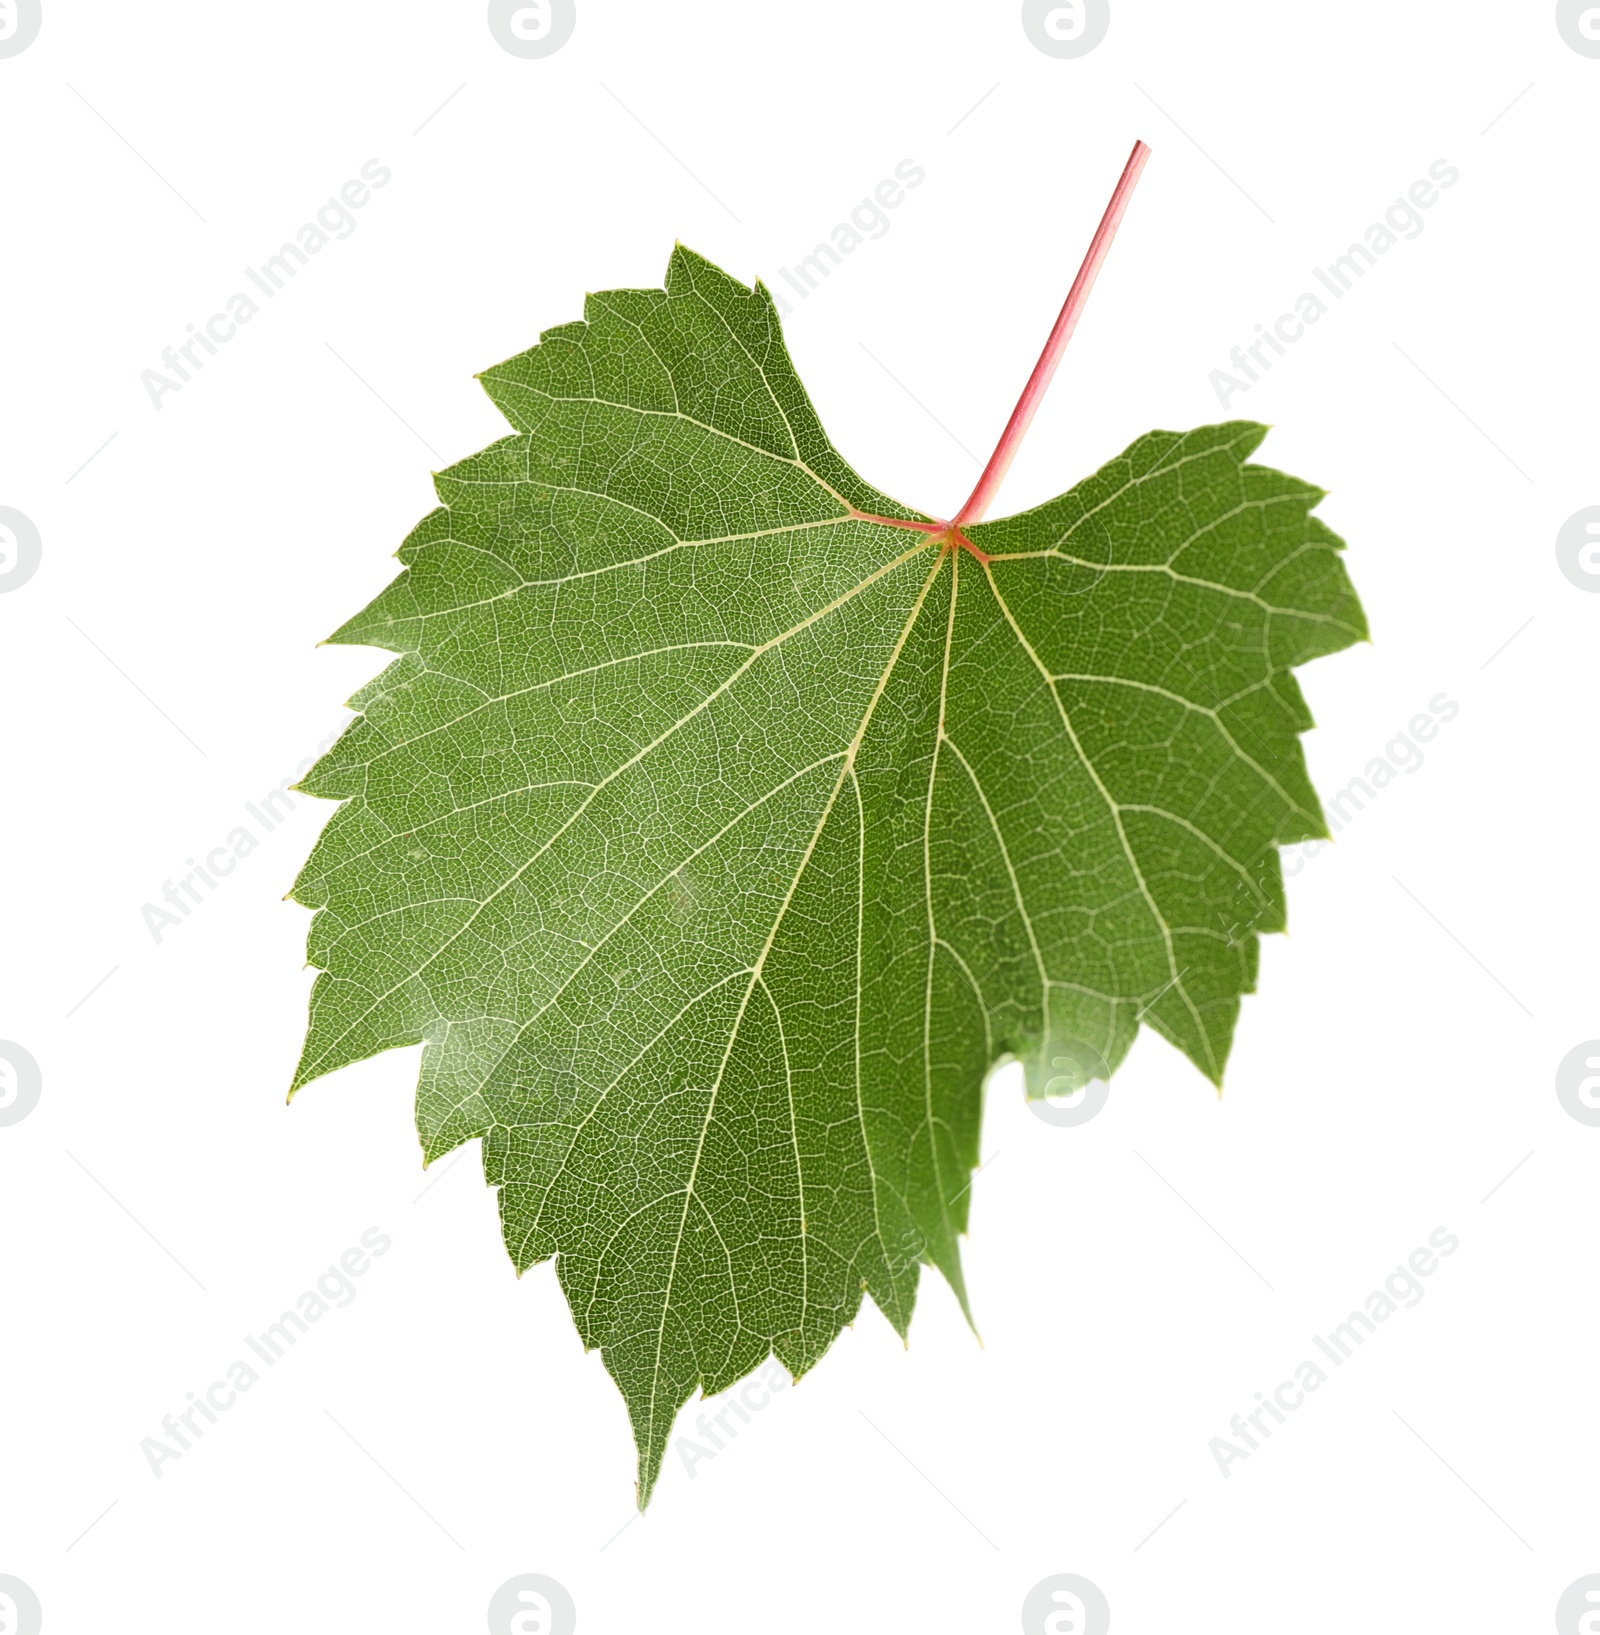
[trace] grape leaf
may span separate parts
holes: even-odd
[[[1262,934],[1285,926],[1278,847],[1326,833],[1297,738],[1312,722],[1291,668],[1364,637],[1366,624],[1311,485],[1247,462],[1266,430],[1247,422],[1147,435],[1071,492],[1009,520],[951,525],[897,503],[856,474],[832,446],[784,348],[773,300],[679,247],[661,289],[595,293],[576,322],[480,377],[514,433],[436,476],[439,503],[402,546],[402,575],[331,639],[401,655],[351,702],[360,715],[301,787],[341,802],[292,893],[311,909],[312,1021],[294,1087],[382,1050],[424,1042],[416,1118],[428,1160],[477,1137],[517,1270],[552,1257],[579,1330],[623,1390],[638,1443],[640,1505],[654,1487],[676,1412],[695,1390],[718,1393],[774,1354],[797,1375],[812,1367],[869,1294],[903,1335],[926,1262],[965,1299],[960,1262],[987,1070],[1020,1057],[1032,1096],[1087,1057],[1115,1067],[1145,1022],[1219,1084]]]

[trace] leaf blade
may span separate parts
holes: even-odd
[[[383,646],[401,656],[354,700],[362,713],[303,786],[342,801],[293,891],[313,910],[311,1023],[294,1087],[395,1045],[423,1043],[417,1125],[429,1159],[477,1137],[518,1271],[552,1256],[576,1323],[624,1391],[640,1450],[640,1504],[649,1500],[682,1403],[726,1387],[773,1353],[798,1375],[816,1363],[868,1294],[904,1335],[923,1263],[937,1266],[966,1304],[961,1265],[987,1069],[1016,1054],[1039,1095],[1078,1042],[1116,1066],[1146,1021],[1220,1084],[1243,994],[1254,988],[1259,935],[1285,920],[1277,847],[1324,830],[1297,736],[1311,724],[1291,667],[1365,636],[1365,624],[1310,486],[1247,462],[1266,430],[1246,423],[1148,436],[1057,501],[965,531],[972,551],[860,478],[832,448],[784,349],[772,301],[679,247],[663,290],[591,295],[584,318],[481,377],[515,433],[436,477],[440,502],[401,548],[404,573],[332,639]]]

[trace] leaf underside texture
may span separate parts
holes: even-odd
[[[1034,1096],[1081,1044],[1115,1067],[1146,1022],[1220,1084],[1241,1000],[1256,978],[1259,935],[1285,926],[1278,847],[1326,833],[1297,738],[1312,722],[1291,668],[1364,637],[1366,623],[1311,485],[1247,462],[1266,430],[1245,422],[1145,436],[1071,492],[1023,514],[952,533],[867,484],[832,447],[786,352],[773,302],[680,246],[662,289],[595,293],[576,322],[480,377],[514,433],[436,476],[439,503],[402,546],[403,574],[331,639],[400,655],[351,705],[361,713],[301,787],[341,802],[293,890],[314,915],[311,1025],[294,1087],[382,1050],[424,1042],[416,1117],[428,1160],[477,1137],[518,1271],[552,1256],[578,1328],[624,1392],[638,1444],[640,1504],[654,1487],[677,1410],[694,1392],[717,1393],[774,1354],[797,1376],[812,1367],[869,1295],[903,1335],[926,1262],[965,1299],[960,1262],[987,1070],[1020,1057]]]

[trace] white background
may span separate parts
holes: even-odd
[[[571,43],[544,61],[503,52],[478,5],[135,6],[47,0],[38,41],[0,66],[1,499],[40,528],[42,567],[0,605],[5,851],[0,1031],[39,1059],[43,1099],[0,1137],[0,1570],[32,1585],[51,1631],[474,1631],[504,1579],[540,1571],[568,1587],[583,1631],[1010,1630],[1041,1577],[1073,1571],[1102,1587],[1118,1632],[1548,1629],[1559,1592],[1600,1565],[1594,1253],[1600,1138],[1556,1101],[1557,1062],[1600,1030],[1593,825],[1598,599],[1557,571],[1556,530],[1600,494],[1595,458],[1596,62],[1564,44],[1549,5],[1116,1],[1106,42],[1076,62],[1036,51],[1011,4],[582,0]],[[776,280],[907,157],[928,179],[788,320],[789,343],[835,443],[869,479],[931,512],[958,506],[1011,408],[1135,136],[1156,151],[1071,351],[994,514],[1062,491],[1144,431],[1246,415],[1275,424],[1260,458],[1324,485],[1375,639],[1301,673],[1319,722],[1306,751],[1325,796],[1350,780],[1439,692],[1461,707],[1425,753],[1289,883],[1292,936],[1268,938],[1221,1099],[1173,1049],[1146,1032],[1093,1123],[1063,1130],[1031,1117],[1010,1074],[991,1084],[967,1265],[983,1347],[930,1273],[907,1351],[870,1308],[798,1391],[783,1391],[692,1477],[673,1452],[648,1517],[632,1522],[633,1449],[621,1398],[577,1339],[550,1265],[513,1277],[474,1149],[424,1175],[410,1118],[417,1052],[390,1053],[283,1100],[304,1024],[306,912],[281,899],[332,807],[306,800],[190,917],[155,943],[140,912],[314,751],[384,654],[315,645],[392,577],[391,551],[432,502],[428,475],[505,430],[472,375],[579,314],[585,290],[659,283],[675,237],[742,277]],[[158,412],[139,379],[372,157],[394,172],[357,220]],[[276,1368],[158,1480],[140,1448],[370,1226],[394,1247]],[[1462,179],[1227,415],[1208,378],[1440,158]],[[1330,1382],[1225,1478],[1208,1447],[1441,1225],[1461,1248]]]

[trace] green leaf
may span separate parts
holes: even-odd
[[[987,1071],[1020,1057],[1032,1096],[1086,1053],[1114,1066],[1148,1023],[1220,1085],[1242,996],[1256,980],[1258,934],[1285,925],[1278,847],[1326,833],[1296,736],[1312,724],[1291,667],[1363,638],[1365,622],[1311,485],[1246,461],[1266,432],[1247,422],[1148,435],[1071,492],[1023,515],[958,531],[886,497],[833,449],[784,348],[772,299],[679,247],[662,290],[610,291],[482,380],[515,432],[435,478],[440,503],[402,546],[406,572],[332,639],[402,655],[352,702],[361,714],[302,787],[342,802],[293,890],[313,910],[311,1025],[294,1087],[381,1050],[424,1042],[416,1117],[428,1160],[477,1137],[518,1271],[553,1256],[576,1323],[624,1392],[638,1443],[640,1503],[649,1500],[677,1411],[694,1391],[721,1392],[773,1353],[797,1375],[814,1365],[868,1294],[904,1334],[925,1262],[957,1289]]]

